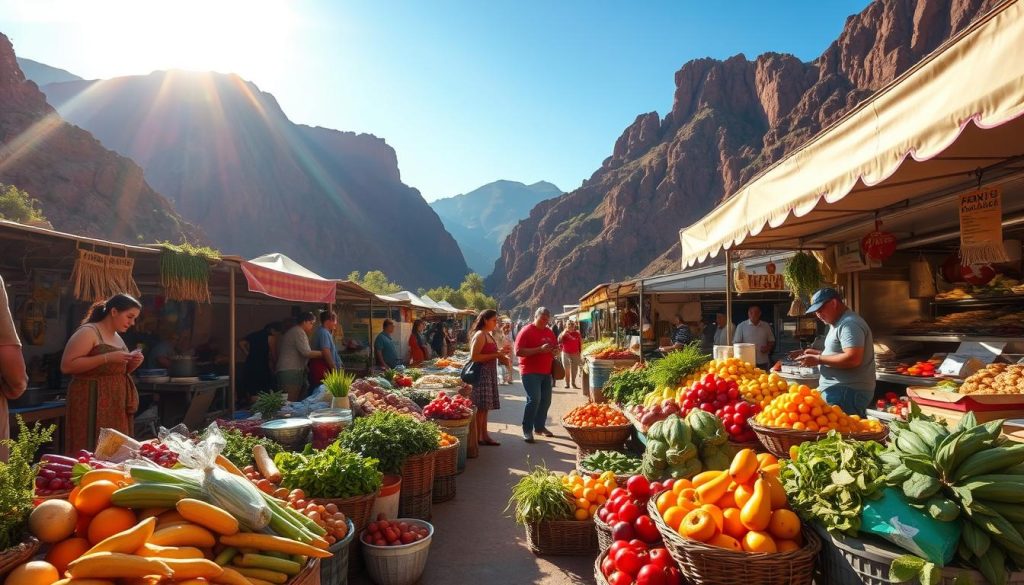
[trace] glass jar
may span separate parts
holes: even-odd
[[[351,409],[328,408],[312,412],[308,417],[312,422],[312,445],[316,450],[325,448],[335,441],[343,430],[352,423],[352,413]]]

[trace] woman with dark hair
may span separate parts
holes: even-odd
[[[278,390],[287,394],[288,400],[293,402],[301,399],[306,381],[305,373],[308,360],[321,356],[321,352],[312,350],[310,344],[309,335],[315,326],[316,318],[312,312],[304,312],[297,317],[297,324],[285,332],[277,349],[277,355],[276,374],[278,386]]]
[[[410,349],[410,366],[416,366],[427,359],[428,347],[425,336],[423,332],[424,326],[424,321],[420,319],[416,319],[413,323],[412,330],[408,340],[408,344]]]
[[[510,363],[507,348],[499,348],[492,334],[498,323],[496,310],[489,309],[480,313],[473,324],[470,342],[471,352],[470,359],[479,365],[479,374],[471,395],[471,399],[476,407],[477,440],[480,445],[495,446],[501,444],[490,437],[487,426],[489,410],[500,408],[498,388],[497,364],[499,360],[508,367]]]
[[[138,300],[126,294],[118,294],[94,304],[80,326],[66,343],[61,362],[61,372],[72,375],[67,394],[67,451],[72,454],[82,449],[94,450],[99,429],[110,428],[129,436],[133,436],[134,416],[139,404],[138,393],[130,374],[142,364],[144,358],[140,350],[129,351],[121,337],[135,322],[143,307]]]

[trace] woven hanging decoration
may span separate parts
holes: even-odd
[[[127,256],[117,257],[79,248],[71,277],[74,284],[74,295],[76,299],[92,302],[105,299],[119,293],[124,293],[139,297],[140,292],[133,278],[134,259]]]
[[[742,263],[739,263],[737,267],[734,271],[734,276],[733,280],[734,284],[734,288],[737,293],[744,293],[749,292],[750,288],[745,269]]]
[[[937,290],[931,266],[925,258],[921,257],[910,262],[909,273],[910,278],[909,287],[910,298],[929,298],[933,297],[937,294]]]
[[[894,235],[888,232],[881,231],[882,221],[875,220],[875,230],[867,234],[862,240],[861,244],[862,250],[868,258],[878,261],[885,260],[894,254],[896,249],[896,239]]]
[[[165,290],[166,300],[203,302],[208,303],[212,301],[209,289],[209,264],[206,257],[165,248],[161,254],[160,263],[161,283]]]

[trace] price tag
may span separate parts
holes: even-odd
[[[985,365],[992,363],[1004,350],[1006,343],[1002,342],[997,343],[985,342],[965,342],[960,344],[956,352],[949,354],[939,367],[938,374],[953,377],[963,377],[973,373]]]

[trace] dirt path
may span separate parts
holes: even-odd
[[[457,479],[457,496],[451,501],[434,505],[432,522],[436,528],[426,571],[420,583],[426,585],[449,585],[455,583],[485,583],[489,585],[519,585],[531,583],[558,585],[593,583],[593,557],[536,557],[526,547],[524,529],[507,516],[504,511],[512,486],[531,465],[543,463],[552,470],[569,471],[575,467],[575,446],[558,422],[564,414],[585,400],[578,390],[555,388],[549,415],[549,429],[557,435],[549,440],[538,436],[535,444],[526,444],[521,437],[520,423],[526,396],[519,381],[510,386],[501,386],[501,409],[492,413],[490,425],[492,436],[503,444],[497,447],[480,446],[480,457],[468,461],[466,469]],[[364,574],[354,584],[370,583]]]

